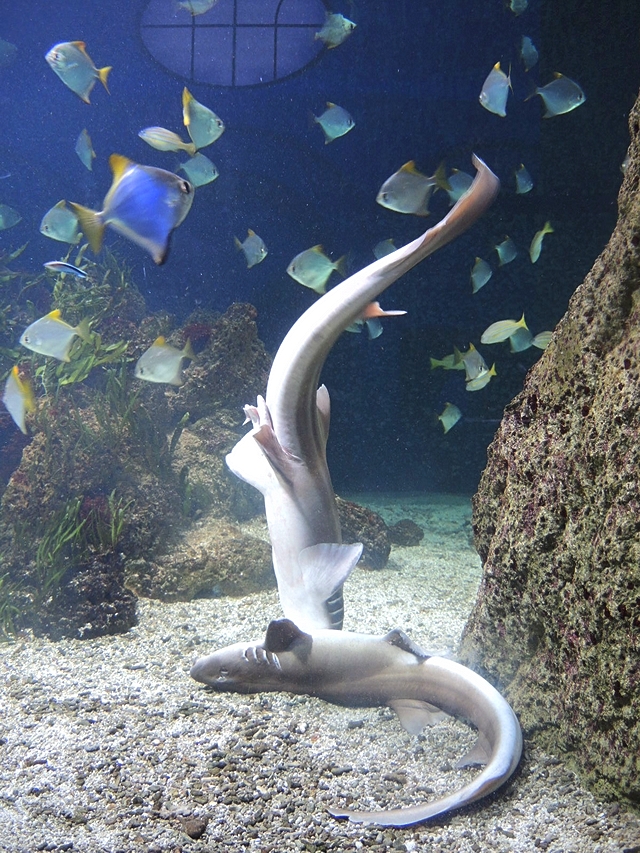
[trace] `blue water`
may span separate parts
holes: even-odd
[[[346,3],[332,7],[358,23],[354,34],[335,50],[323,52],[306,70],[269,85],[227,88],[188,82],[162,68],[143,47],[139,25],[148,0],[121,0],[12,3],[2,0],[0,37],[18,46],[18,60],[0,72],[0,176],[0,201],[21,211],[23,222],[0,235],[0,251],[31,241],[20,262],[35,271],[65,249],[38,233],[41,216],[62,197],[98,208],[110,184],[107,156],[116,151],[140,162],[175,170],[181,158],[151,149],[136,135],[146,125],[163,125],[182,132],[180,94],[186,81],[194,96],[221,115],[228,130],[205,152],[221,170],[218,181],[197,191],[192,211],[174,235],[169,262],[157,268],[144,251],[110,233],[106,241],[126,258],[151,310],[170,310],[180,321],[199,305],[222,311],[234,300],[257,305],[259,333],[273,352],[290,326],[315,297],[287,276],[285,268],[296,253],[320,242],[334,259],[347,253],[351,272],[371,262],[373,245],[392,236],[397,246],[420,234],[426,222],[382,209],[374,200],[381,183],[408,159],[428,174],[444,159],[448,166],[471,171],[470,154],[475,150],[503,180],[503,192],[489,214],[471,231],[406,276],[383,297],[383,307],[406,309],[406,317],[385,321],[383,337],[369,342],[365,335],[344,335],[331,354],[323,376],[333,399],[330,465],[336,489],[473,491],[504,405],[517,393],[539,350],[510,355],[506,344],[482,350],[488,362],[495,360],[498,376],[482,392],[466,393],[461,373],[430,372],[429,359],[475,343],[490,322],[525,313],[532,332],[553,328],[615,225],[615,203],[627,141],[627,116],[638,90],[637,37],[640,9],[635,3],[532,3],[518,18],[499,0],[406,0]],[[61,83],[44,61],[44,53],[57,41],[83,39],[97,66],[112,65],[109,96],[98,83],[88,107]],[[556,70],[580,82],[588,101],[572,113],[543,122],[540,98],[525,102],[535,83],[549,81]],[[483,80],[498,59],[506,70],[512,62],[514,91],[504,119],[486,112],[477,101]],[[507,234],[515,240],[520,256],[472,297],[468,274],[476,254],[496,265],[492,246]],[[325,147],[320,129],[308,125],[308,112],[319,113],[327,100],[341,104],[355,117],[356,129]],[[249,271],[232,243],[250,227],[257,231],[270,249],[265,262]],[[88,129],[98,156],[90,174],[78,160],[73,144],[84,126]],[[518,54],[521,35],[530,35],[540,52],[540,64],[525,76]],[[548,218],[555,225],[536,266],[527,255],[530,239]],[[445,437],[435,417],[449,400],[463,410],[463,420]],[[513,170],[524,161],[537,185],[527,197],[514,195]],[[433,200],[433,222],[448,209],[443,193]]]

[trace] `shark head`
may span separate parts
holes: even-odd
[[[300,666],[304,667],[313,645],[313,637],[303,631],[289,619],[273,620],[268,627],[263,642],[233,644],[195,661],[190,672],[192,678],[213,688],[219,692],[230,692],[249,693],[285,690],[292,675]]]

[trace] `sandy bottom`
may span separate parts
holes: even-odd
[[[36,850],[159,853],[163,851],[387,851],[549,851],[555,853],[640,853],[640,819],[617,804],[599,802],[586,791],[560,757],[546,754],[526,743],[522,765],[505,788],[475,805],[430,824],[404,829],[365,827],[333,819],[325,809],[345,806],[368,809],[427,801],[462,786],[479,771],[454,769],[455,761],[474,743],[473,731],[452,718],[412,738],[388,709],[342,709],[317,699],[280,694],[218,695],[191,681],[188,674],[193,658],[233,642],[260,638],[269,619],[280,615],[275,591],[236,599],[215,599],[175,604],[140,601],[138,626],[126,635],[85,641],[50,642],[26,637],[0,648],[0,852],[31,853]],[[348,496],[377,510],[389,524],[409,516],[427,533],[420,547],[394,549],[387,569],[377,572],[356,571],[346,588],[346,629],[378,633],[400,626],[427,650],[445,653],[454,649],[474,600],[482,569],[471,545],[470,502],[451,496],[411,497],[356,495]]]

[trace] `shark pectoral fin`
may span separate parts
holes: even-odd
[[[426,660],[432,655],[424,650],[408,636],[405,632],[400,629],[393,629],[384,636],[384,641],[414,655],[421,660]]]
[[[259,427],[255,428],[252,433],[253,437],[258,443],[275,469],[285,480],[288,484],[292,484],[294,477],[294,469],[296,464],[300,464],[301,460],[283,448],[278,440],[272,427],[270,424],[262,423]]]
[[[458,769],[471,766],[486,765],[490,759],[492,751],[491,745],[486,737],[483,733],[479,732],[477,741],[471,749],[456,763],[455,767]]]
[[[346,545],[335,543],[321,543],[305,548],[299,553],[298,560],[308,594],[312,593],[323,601],[328,600],[336,590],[342,586],[354,568],[360,558],[363,548],[362,543],[357,543]]]
[[[407,699],[398,699],[387,702],[388,704],[397,714],[401,724],[405,730],[414,735],[420,734],[424,727],[434,725],[447,718],[448,715],[435,706],[421,700]]]
[[[273,489],[278,487],[278,481],[274,473],[273,468],[258,443],[254,440],[253,431],[245,434],[241,440],[237,442],[231,451],[225,458],[228,468],[238,477],[260,491],[263,495]]]

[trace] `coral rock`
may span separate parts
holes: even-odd
[[[478,601],[464,632],[461,659],[482,668],[502,685],[528,733],[553,750],[569,750],[573,761],[599,793],[640,803],[640,415],[640,100],[631,114],[630,160],[619,195],[619,219],[610,241],[573,297],[548,349],[527,376],[524,388],[508,407],[488,454],[488,462],[474,500],[474,531],[484,570]]]

